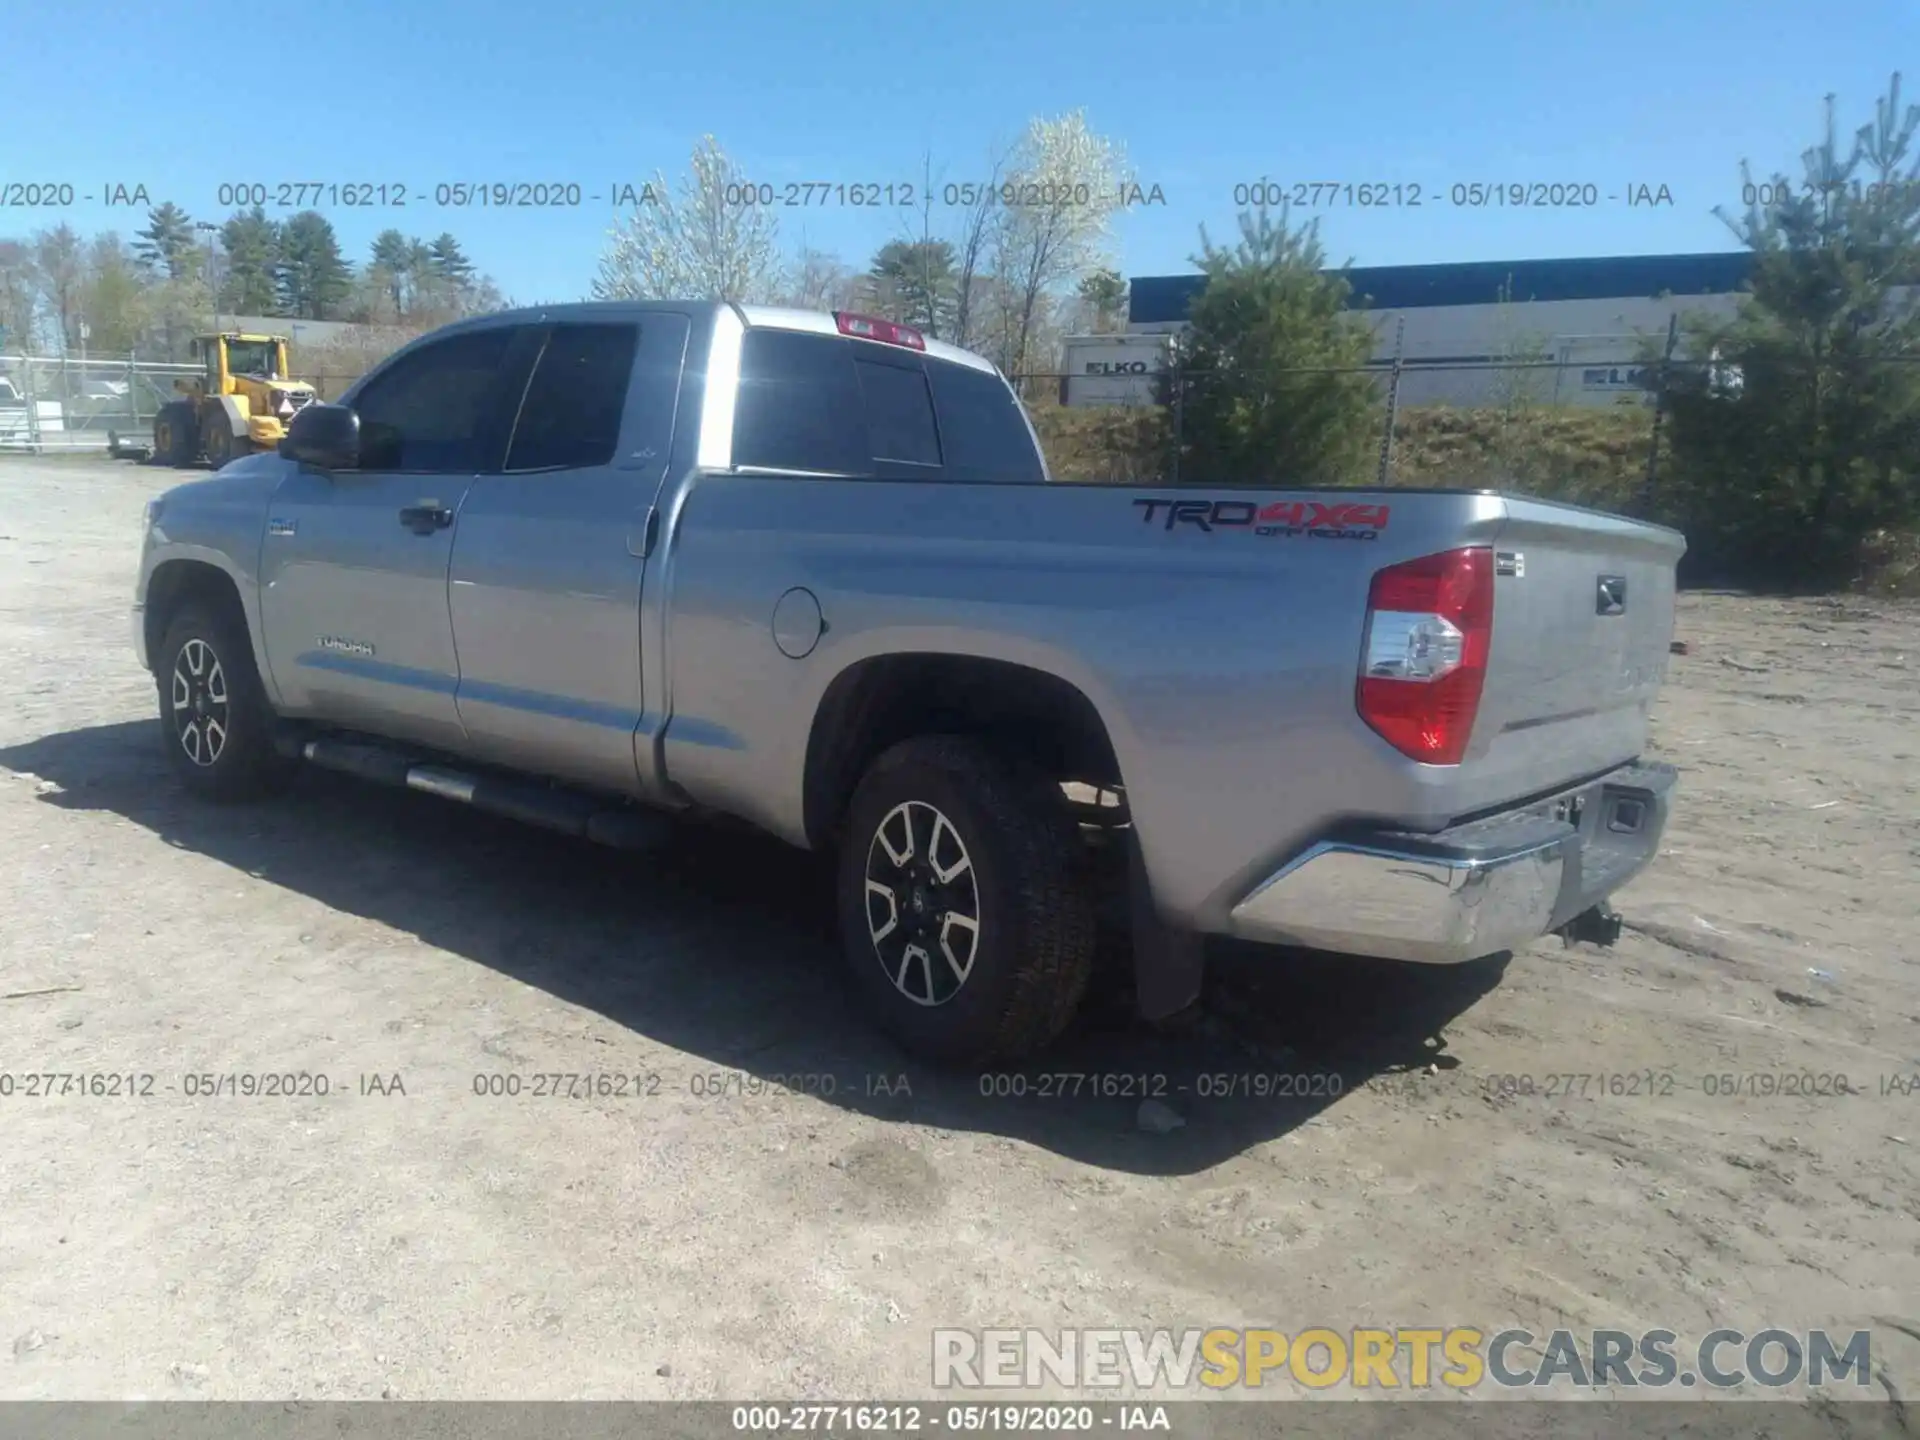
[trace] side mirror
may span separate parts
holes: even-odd
[[[290,422],[286,436],[279,442],[278,453],[286,458],[324,470],[356,468],[359,462],[361,445],[361,428],[358,413],[349,406],[313,403],[300,410]]]

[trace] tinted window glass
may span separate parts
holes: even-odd
[[[1038,453],[1013,393],[998,376],[948,362],[929,360],[926,367],[933,391],[945,453],[946,476],[950,479],[977,482],[1039,482],[1045,479]]]
[[[489,432],[498,374],[514,331],[504,327],[451,337],[413,353],[389,371],[375,378],[354,402],[361,419],[362,469],[438,473],[474,472],[498,456],[483,456],[483,432]]]
[[[733,441],[733,461],[737,465],[834,473],[870,474],[871,461],[863,398],[848,342],[838,337],[767,329],[749,330],[743,340],[740,389]]]
[[[856,354],[856,369],[864,396],[873,459],[938,467],[942,460],[932,401],[922,367],[916,361],[910,367],[867,359]]]
[[[612,460],[619,435],[639,330],[632,324],[556,324],[533,373],[518,417],[506,465],[508,470],[605,465]]]

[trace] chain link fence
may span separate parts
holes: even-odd
[[[176,396],[175,381],[189,380],[204,373],[198,366],[155,362],[128,356],[95,355],[43,356],[0,354],[0,451],[35,453],[106,451],[112,435],[139,440],[149,436],[158,408]]]
[[[0,453],[106,452],[114,438],[141,444],[150,442],[154,418],[160,407],[179,395],[175,382],[189,383],[206,375],[201,365],[168,363],[129,356],[90,355],[50,356],[0,354]],[[313,384],[321,401],[335,401],[365,371],[340,369],[312,375],[297,373],[295,377]]]
[[[1286,370],[1276,374],[1275,403],[1284,406],[1312,393],[1319,378],[1357,376],[1371,392],[1371,438],[1343,474],[1322,480],[1356,485],[1497,487],[1618,510],[1644,503],[1656,486],[1663,461],[1663,363],[1528,358],[1501,360],[1375,362],[1364,366]],[[1015,385],[1034,420],[1055,478],[1067,482],[1204,485],[1210,477],[1193,472],[1195,425],[1181,403],[1204,374],[1174,370],[1142,376],[1129,404],[1073,404],[1068,374],[1045,371],[1013,377]],[[1230,483],[1306,483],[1306,477],[1220,476]]]
[[[1652,502],[1666,460],[1664,377],[1710,362],[1634,362],[1521,358],[1504,360],[1375,362],[1362,366],[1277,372],[1275,404],[1297,403],[1315,377],[1360,376],[1371,393],[1371,436],[1339,482],[1357,485],[1493,487],[1615,510],[1640,511]],[[0,354],[0,452],[105,452],[113,435],[144,444],[158,409],[203,372],[198,366],[96,354],[59,357]],[[1072,404],[1068,373],[1048,370],[1013,377],[1032,417],[1056,480],[1151,485],[1203,484],[1214,478],[1194,471],[1195,425],[1181,405],[1200,373],[1175,370],[1139,376],[1129,404]],[[338,398],[390,344],[360,353],[314,353],[315,373],[293,367],[327,402]],[[1309,484],[1308,476],[1218,476],[1226,483]],[[1740,377],[1728,367],[1716,367],[1715,382],[1737,387]]]

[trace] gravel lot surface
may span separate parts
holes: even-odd
[[[141,503],[179,477],[130,464],[0,459],[0,979],[0,1072],[135,1076],[144,1097],[0,1095],[0,1397],[541,1398],[929,1396],[933,1327],[1515,1325],[1530,1328],[1874,1330],[1874,1397],[1920,1398],[1920,1100],[1885,1078],[1920,1075],[1920,611],[1877,603],[1686,595],[1654,752],[1684,770],[1663,857],[1617,899],[1629,931],[1612,952],[1545,942],[1507,960],[1441,971],[1244,949],[1224,951],[1204,1016],[1158,1031],[1102,1011],[1027,1074],[1171,1075],[1180,1128],[1142,1124],[1138,1098],[1003,1096],[919,1069],[862,1026],[840,984],[815,863],[768,842],[692,831],[667,854],[635,857],[559,840],[432,799],[312,773],[271,804],[217,809],[187,800],[162,767],[152,684],[131,655],[128,613]],[[1203,1098],[1197,1075],[1334,1072],[1338,1098]],[[321,1076],[324,1096],[192,1095],[199,1076]],[[535,1074],[631,1076],[626,1096],[534,1098]]]

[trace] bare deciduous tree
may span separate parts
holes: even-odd
[[[117,233],[107,232],[95,237],[88,249],[80,296],[81,314],[92,332],[85,346],[97,352],[129,353],[136,349],[150,324],[151,310],[149,291],[143,286],[139,262]]]
[[[42,297],[56,326],[60,350],[64,351],[75,338],[80,294],[85,274],[85,254],[80,235],[64,222],[57,227],[37,233],[33,240],[34,267],[40,282]]]
[[[955,343],[964,348],[977,348],[981,341],[981,280],[989,259],[998,214],[997,197],[1009,164],[1009,153],[1003,150],[993,154],[983,175],[961,185],[957,193],[962,203],[954,237],[955,265]],[[968,183],[977,185],[978,189],[968,190]]]
[[[789,269],[781,297],[782,303],[803,309],[822,310],[860,310],[866,300],[869,288],[864,277],[854,271],[833,254],[803,246]]]
[[[31,352],[35,347],[35,325],[38,309],[38,279],[32,252],[28,245],[12,240],[0,240],[0,333],[0,351]]]

